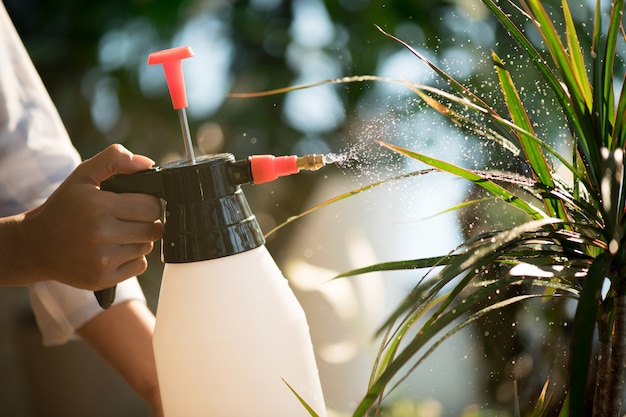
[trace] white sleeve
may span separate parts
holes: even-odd
[[[1,1],[0,3],[0,61],[3,67],[0,73],[0,216],[7,216],[28,210],[41,204],[60,184],[80,162],[80,158],[73,146],[59,116]],[[102,311],[92,291],[77,289],[54,281],[43,281],[29,287],[32,307],[45,344],[61,344],[75,337],[75,330]],[[118,285],[116,303],[131,299],[146,300],[135,277]]]
[[[75,331],[92,318],[103,311],[97,303],[93,292],[73,288],[55,281],[42,281],[30,286],[29,291],[32,307],[38,326],[42,332],[44,345],[60,345],[77,338]],[[136,278],[132,278],[117,284],[116,297],[114,305],[131,300],[138,300],[145,303],[145,298],[141,288]]]
[[[8,16],[4,7],[0,1],[0,60],[2,67],[0,74],[0,216],[7,216],[25,211],[41,204],[49,196],[80,162],[80,157],[74,148],[58,113]]]

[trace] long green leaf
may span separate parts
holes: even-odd
[[[615,118],[614,129],[612,133],[615,143],[615,148],[624,148],[626,144],[626,74],[625,74],[622,81],[622,86],[619,97],[618,102],[617,109],[615,114]]]
[[[519,153],[519,149],[511,143],[511,138],[507,135],[503,135],[498,132],[482,129],[475,124],[468,115],[464,115],[454,111],[448,106],[444,105],[441,101],[445,100],[457,105],[465,107],[473,112],[493,120],[499,125],[505,128],[507,132],[515,132],[514,139],[519,142],[519,137],[523,135],[528,141],[534,142],[558,160],[573,176],[576,181],[580,181],[587,189],[593,189],[593,183],[588,182],[586,177],[581,176],[580,172],[551,146],[520,126],[501,116],[491,109],[482,107],[462,97],[458,97],[434,87],[407,83],[406,85],[435,110],[448,117],[456,124],[480,136],[498,143],[503,149],[509,151],[516,157]],[[430,98],[429,94],[435,96]]]
[[[504,188],[473,171],[468,170],[453,164],[400,147],[379,141],[381,145],[400,153],[425,163],[439,170],[444,171],[473,182],[482,187],[497,197],[528,214],[532,219],[540,219],[550,217],[542,211],[516,196]]]
[[[447,312],[439,321],[436,326],[431,325],[429,329],[433,334],[426,334],[422,337],[413,339],[401,353],[394,359],[394,363],[389,365],[388,369],[395,369],[399,370],[406,365],[409,365],[409,360],[413,358],[419,349],[425,347],[434,337],[434,335],[455,322],[466,313],[483,301],[488,298],[488,294],[494,294],[499,289],[511,284],[502,283],[495,287],[490,287],[481,293],[474,299],[471,295],[463,305],[452,311]],[[543,294],[526,294],[508,298],[499,302],[494,302],[474,313],[460,323],[456,325],[433,343],[406,371],[394,385],[387,391],[391,391],[396,388],[444,342],[452,336],[491,312],[500,309],[507,307],[513,304],[536,298],[556,297]],[[380,379],[383,380],[389,377],[383,373]]]
[[[319,413],[318,415],[313,409],[296,391],[284,378],[282,380],[297,398],[299,401],[307,411],[311,417],[319,417]]]
[[[531,415],[533,417],[542,417],[544,414],[544,407],[550,402],[546,398],[547,389],[549,385],[549,381],[546,381],[538,398],[534,409]]]
[[[602,34],[603,24],[602,1],[596,0],[594,19],[594,26],[592,38],[592,83],[594,96],[593,107],[593,114],[597,116],[592,120],[594,127],[593,133],[597,148],[600,149],[603,145],[603,135],[602,131],[603,127],[600,121],[603,117],[605,108],[604,101],[604,83],[603,79],[604,61],[606,47],[604,38]]]
[[[606,36],[606,42],[603,60],[603,74],[601,78],[598,82],[602,84],[602,91],[603,91],[600,116],[602,125],[601,133],[605,141],[605,146],[612,150],[616,148],[612,137],[613,121],[615,116],[614,107],[614,94],[613,79],[617,40],[620,26],[622,21],[622,16],[624,4],[624,0],[613,0],[609,26]]]
[[[593,106],[592,104],[593,96],[589,80],[587,76],[587,71],[584,62],[584,57],[572,16],[568,5],[567,0],[562,0],[562,8],[564,15],[568,48],[572,69],[579,89],[583,96],[587,108],[591,110]]]
[[[534,220],[496,234],[487,242],[480,242],[454,257],[443,269],[438,275],[438,279],[430,290],[434,294],[454,279],[462,275],[466,271],[474,271],[479,270],[499,257],[502,250],[521,238],[521,236],[551,224],[560,223],[559,219],[548,218],[539,220]],[[389,319],[383,324],[383,328],[392,323],[407,310],[412,306],[424,299],[422,292],[412,292],[391,315]],[[449,300],[441,306],[439,310],[444,309],[454,298],[456,291],[460,292],[472,276],[467,276],[462,278],[453,291]]]
[[[422,326],[417,334],[402,349],[392,360],[387,361],[387,365],[378,378],[370,387],[367,394],[358,407],[355,416],[364,415],[383,395],[388,385],[405,366],[411,365],[395,384],[387,390],[392,391],[443,342],[456,333],[490,312],[531,298],[547,297],[543,294],[528,294],[512,297],[499,301],[492,297],[499,290],[513,284],[513,280],[509,277],[494,281],[487,286],[483,286],[463,299],[463,301],[439,315],[435,321],[430,321]],[[435,339],[437,334],[452,324],[477,306],[481,306],[481,308],[439,338]],[[408,328],[412,326],[416,319],[412,318],[404,323],[401,334],[404,335],[408,334]],[[433,342],[427,350],[410,364],[419,350],[425,347],[429,342]],[[456,299],[456,295],[452,291],[447,297]],[[399,344],[400,340],[396,340],[395,345]],[[518,285],[524,281],[517,281]],[[546,286],[551,283],[545,282]]]
[[[526,133],[520,134],[520,140],[527,159],[537,178],[541,183],[549,187],[553,187],[554,183],[552,179],[551,173],[541,149],[533,139],[529,139],[529,136],[536,137],[530,120],[509,72],[502,61],[494,51],[492,55],[496,70],[509,112],[514,123],[522,128]],[[555,218],[554,211],[551,215]]]
[[[275,227],[265,234],[265,237],[269,237],[287,225],[301,218],[329,205],[353,196],[389,182],[411,177],[419,176],[434,172],[434,169],[424,169],[384,179],[349,191],[322,202],[309,209],[302,212],[297,215],[290,217],[285,221]]]
[[[493,14],[512,37],[526,52],[547,83],[552,89],[565,114],[574,133],[577,147],[579,149],[584,169],[589,171],[587,176],[591,182],[587,188],[589,192],[599,193],[599,183],[596,173],[601,172],[601,160],[598,148],[590,145],[585,139],[591,137],[595,134],[588,112],[573,106],[569,92],[548,65],[546,61],[520,29],[500,7],[496,0],[481,0]]]
[[[438,75],[443,79],[450,83],[453,88],[463,96],[475,103],[484,108],[490,108],[479,96],[475,94],[468,88],[446,72],[440,68],[431,61],[427,59],[414,48],[404,41],[386,32],[380,27],[376,25],[379,31],[388,37],[394,40],[405,47],[405,48],[429,67]]]
[[[441,266],[449,264],[457,255],[446,255],[442,256],[409,260],[385,262],[344,272],[336,276],[335,279],[375,272],[386,271],[411,270],[426,268],[431,268],[437,266]]]
[[[583,417],[585,408],[584,404],[586,396],[586,384],[590,366],[595,321],[603,282],[606,277],[613,259],[612,255],[607,251],[598,256],[592,264],[588,272],[576,311],[574,332],[572,348],[572,355],[570,375],[570,402],[571,417]]]
[[[572,100],[572,104],[586,112],[589,112],[588,103],[585,97],[585,90],[579,85],[577,77],[577,69],[575,65],[571,63],[566,49],[563,45],[559,35],[553,23],[553,19],[547,13],[540,0],[528,0],[527,4],[532,14],[532,21],[536,26],[540,34],[544,40],[549,50],[555,64],[559,70],[567,87]]]

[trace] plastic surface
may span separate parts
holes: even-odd
[[[100,306],[104,309],[108,309],[112,305],[115,300],[116,294],[116,286],[105,288],[106,289],[94,291],[95,296]]]
[[[193,417],[216,416],[239,417],[306,417],[310,415],[289,386],[322,417],[327,416],[317,367],[305,315],[294,294],[264,245],[264,238],[239,185],[254,176],[251,160],[236,162],[230,153],[204,156],[194,164],[184,161],[130,175],[117,175],[103,182],[100,188],[117,192],[144,192],[163,198],[166,202],[162,255],[166,262],[159,296],[153,345],[165,417]],[[270,157],[257,159],[265,170],[264,178],[286,175],[297,171],[295,157]]]
[[[327,416],[316,364],[304,312],[264,245],[255,249],[224,258],[200,262],[165,265],[157,312],[156,326],[153,343],[165,417],[227,416],[232,417],[308,417],[309,413],[290,390],[287,383],[321,416]]]
[[[278,157],[271,155],[254,155],[249,158],[251,165],[252,176],[254,184],[259,184],[275,180],[279,177],[295,174],[299,172],[297,164],[297,156],[282,156]]]
[[[130,175],[117,175],[101,183],[101,189],[121,193],[145,193],[164,199],[166,203],[163,243],[163,259],[167,263],[193,262],[224,257],[255,248],[265,243],[264,237],[239,184],[246,179],[245,171],[239,162],[235,162],[233,154],[224,154],[205,155],[192,164],[187,161],[179,161]]]
[[[256,248],[264,244],[265,240],[257,221],[250,208],[239,184],[249,181],[248,164],[234,161],[234,156],[230,154],[217,154],[201,157],[194,165],[182,160],[178,162],[129,175],[116,175],[102,182],[101,189],[118,193],[145,193],[164,199],[166,203],[164,231],[162,249],[163,260],[167,263],[193,262],[224,257]],[[101,307],[106,309],[113,303],[115,296],[115,287],[94,292]]]
[[[184,79],[182,65],[182,59],[191,57],[195,54],[190,47],[186,46],[163,50],[150,54],[148,58],[148,64],[153,65],[162,64],[164,69],[166,79],[172,102],[174,109],[187,108],[187,99]]]

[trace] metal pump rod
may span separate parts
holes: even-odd
[[[184,107],[177,110],[178,114],[182,132],[185,148],[187,160],[192,164],[196,164],[196,161],[192,143],[188,121],[186,113],[186,109]]]

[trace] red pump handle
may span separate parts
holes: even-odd
[[[164,69],[166,79],[172,102],[174,109],[178,110],[187,107],[187,100],[182,65],[182,59],[188,58],[195,55],[190,46],[181,47],[173,48],[151,53],[148,58],[148,65],[162,64]]]

